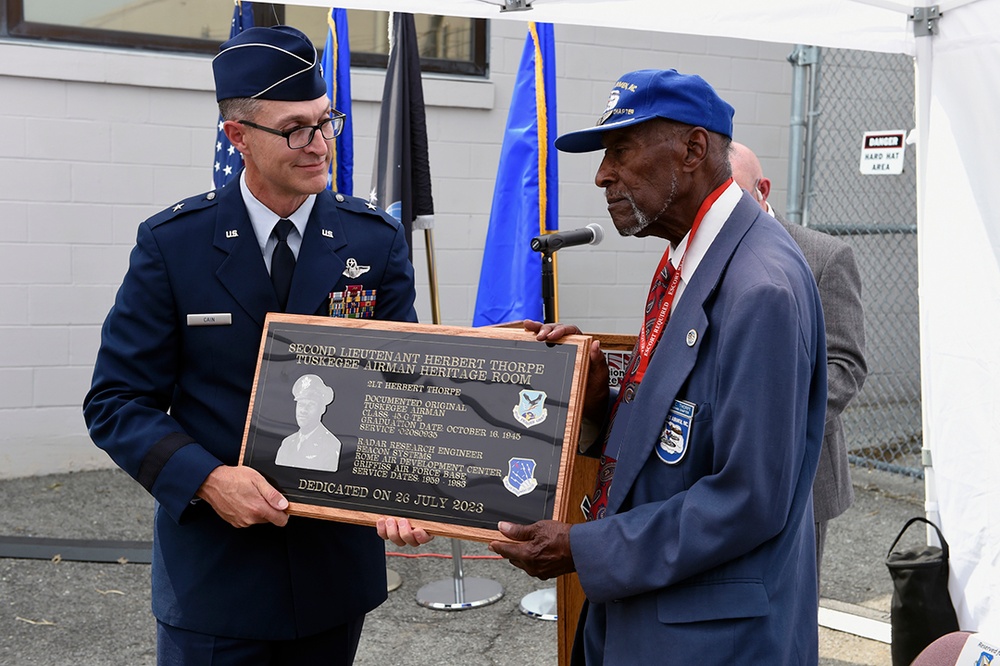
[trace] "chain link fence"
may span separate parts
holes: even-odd
[[[914,127],[914,70],[912,57],[850,50],[821,49],[818,70],[818,92],[813,102],[812,184],[806,183],[807,198],[804,220],[808,226],[838,236],[852,246],[862,278],[869,374],[864,388],[843,414],[850,457],[853,463],[922,478],[921,453],[922,442],[917,277],[916,176],[916,150],[907,147],[902,175],[861,175],[859,165],[864,131],[909,130]]]

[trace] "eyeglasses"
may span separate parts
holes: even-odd
[[[238,123],[285,138],[289,149],[300,149],[304,148],[313,142],[317,129],[325,140],[331,140],[337,137],[342,131],[346,117],[342,112],[332,111],[330,117],[313,126],[303,126],[285,131],[263,126],[246,120],[239,120]]]

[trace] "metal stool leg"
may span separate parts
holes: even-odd
[[[488,579],[464,576],[461,540],[452,539],[452,549],[454,569],[453,578],[436,581],[423,586],[417,591],[416,600],[419,605],[436,610],[461,610],[488,605],[498,601],[503,595],[503,587],[495,581]]]

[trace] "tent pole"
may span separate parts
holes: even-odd
[[[931,98],[931,81],[933,65],[933,33],[928,31],[915,37],[916,129],[917,171],[916,175],[917,197],[918,289],[923,292],[925,279],[924,259],[931,250],[924,245],[925,237],[922,232],[925,228],[926,184],[926,174]],[[941,525],[932,463],[933,433],[929,432],[930,421],[928,399],[927,374],[922,372],[921,377],[922,398],[921,402],[925,501],[925,517],[936,525]],[[921,355],[921,367],[930,368],[929,352],[924,341],[928,339],[926,328],[926,315],[922,313],[920,325]],[[929,526],[927,532],[927,544],[936,544],[937,536]]]

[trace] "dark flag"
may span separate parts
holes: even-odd
[[[350,56],[347,13],[345,9],[331,8],[327,16],[328,32],[322,59],[322,71],[327,84],[327,93],[333,107],[346,115],[343,129],[336,139],[331,167],[329,189],[349,195],[353,194],[353,170],[354,158],[353,135],[353,123],[351,109]]]
[[[432,225],[433,207],[429,166],[426,123],[416,31],[413,14],[393,13],[390,51],[381,108],[370,201],[386,210],[404,225],[412,259],[412,228],[430,229]]]
[[[528,33],[516,79],[500,156],[473,320],[473,327],[528,319],[544,321],[540,254],[531,249],[530,242],[533,237],[558,230],[558,180],[557,155],[554,145],[556,134],[556,101],[554,32],[551,24],[529,23]]]
[[[213,181],[216,189],[223,187],[229,180],[239,173],[243,165],[242,156],[229,141],[222,128],[223,120],[221,115],[218,119],[215,158],[213,172]],[[252,3],[236,0],[231,25],[230,38],[234,37],[246,29],[254,26]]]

